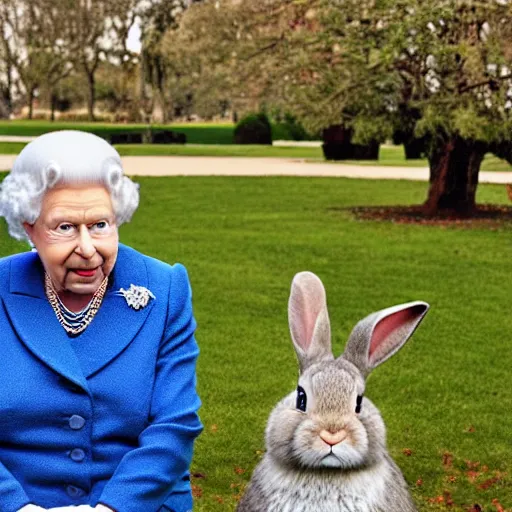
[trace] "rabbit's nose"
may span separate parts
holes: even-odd
[[[344,429],[342,429],[333,433],[327,430],[322,430],[319,434],[320,438],[326,443],[331,446],[338,444],[347,438],[348,434]]]

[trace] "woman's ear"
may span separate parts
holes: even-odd
[[[32,236],[34,228],[35,227],[27,222],[23,222],[23,226],[30,240],[32,240]]]
[[[33,241],[33,236],[34,226],[30,224],[27,222],[23,222],[23,226],[28,237],[28,242],[30,246],[32,251],[37,251],[37,250]]]

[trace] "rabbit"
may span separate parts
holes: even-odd
[[[238,504],[236,512],[412,512],[417,511],[401,471],[387,452],[385,427],[379,411],[368,398],[364,397],[365,381],[370,371],[396,353],[411,336],[429,309],[429,304],[419,301],[395,306],[372,314],[360,321],[352,331],[343,354],[336,359],[332,353],[325,289],[320,279],[312,272],[301,272],[293,278],[288,310],[290,332],[299,363],[298,388],[279,402],[270,415],[266,430],[266,453],[254,472],[244,495]]]

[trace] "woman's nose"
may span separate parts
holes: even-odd
[[[79,231],[79,235],[77,247],[75,251],[83,257],[89,259],[95,254],[96,250],[91,236],[88,227],[85,225],[81,225]]]

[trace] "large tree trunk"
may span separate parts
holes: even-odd
[[[456,136],[436,142],[429,157],[430,169],[430,186],[427,201],[423,204],[426,215],[435,215],[444,211],[462,216],[470,216],[474,211],[476,205],[475,200],[479,172],[481,163],[488,149],[488,145],[479,141],[469,140]]]
[[[87,100],[88,112],[88,117],[90,121],[95,121],[95,116],[94,112],[96,95],[95,85],[95,81],[94,72],[87,72],[88,84],[88,96]]]

